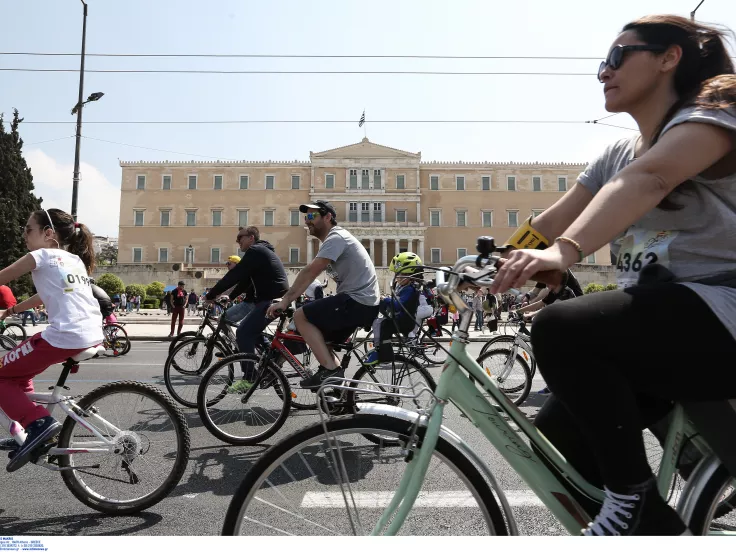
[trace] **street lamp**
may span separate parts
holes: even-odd
[[[83,26],[80,73],[78,102],[71,111],[71,115],[77,114],[76,136],[75,159],[73,181],[73,189],[71,213],[75,221],[77,220],[77,207],[79,176],[80,152],[82,117],[82,108],[87,103],[99,100],[105,94],[101,92],[97,92],[90,95],[86,101],[83,101],[84,68],[85,60],[86,31],[87,9],[87,5],[84,0],[80,0],[83,5]]]
[[[191,244],[186,248],[188,268],[191,268],[193,259],[193,248]]]

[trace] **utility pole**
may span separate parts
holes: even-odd
[[[703,3],[706,0],[701,0],[699,4],[697,6],[690,14],[691,21],[695,21],[695,14],[696,12]]]
[[[71,214],[75,221],[77,220],[78,187],[80,178],[79,171],[82,119],[83,101],[84,70],[85,58],[86,30],[87,12],[87,5],[84,0],[80,0],[83,5],[83,26],[81,56],[81,62],[79,82],[79,89],[77,109],[76,140],[72,199]]]

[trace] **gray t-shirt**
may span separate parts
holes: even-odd
[[[345,293],[357,302],[365,305],[374,306],[379,305],[380,292],[375,268],[365,248],[353,235],[339,226],[335,226],[330,231],[322,245],[316,257],[329,259],[333,263],[328,266],[325,272],[337,282],[336,293]]]
[[[618,282],[624,286],[634,284],[641,268],[652,262],[666,266],[680,282],[694,290],[708,305],[736,339],[736,289],[719,286],[710,286],[686,282],[736,270],[736,173],[717,180],[708,180],[701,177],[693,178],[694,186],[690,189],[673,195],[672,200],[684,208],[673,211],[667,211],[657,208],[650,211],[611,244],[611,252],[618,257],[616,265]],[[616,174],[634,160],[635,148],[639,135],[620,140],[606,148],[601,156],[590,163],[578,178],[578,182],[595,195]],[[662,135],[677,124],[693,122],[717,125],[736,132],[736,110],[710,110],[690,106],[678,112],[663,130]]]

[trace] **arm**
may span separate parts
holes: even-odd
[[[539,294],[544,296],[540,299],[524,307],[518,309],[514,312],[523,313],[535,311],[540,309],[544,307],[543,299],[548,295],[549,291],[548,289]]]
[[[250,278],[251,266],[253,263],[246,262],[249,251],[248,250],[242,260],[232,269],[225,274],[222,279],[217,282],[214,287],[209,290],[205,297],[208,300],[212,300],[239,283],[240,282],[248,280]]]
[[[30,272],[36,268],[36,264],[35,260],[31,254],[27,254],[8,267],[0,271],[0,285],[8,283],[17,279],[25,274]]]
[[[4,320],[8,316],[12,314],[18,314],[26,310],[39,306],[43,303],[40,297],[37,294],[22,302],[15,305],[4,311],[0,311],[0,320]]]
[[[327,267],[331,263],[330,259],[321,257],[317,257],[308,265],[300,271],[294,282],[282,299],[282,303],[289,304],[304,293],[307,288]]]

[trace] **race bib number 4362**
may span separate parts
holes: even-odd
[[[622,239],[616,266],[618,288],[625,288],[637,284],[641,270],[647,265],[656,263],[668,267],[670,262],[669,255],[669,246],[679,233],[675,231],[652,231],[640,229],[630,229]]]

